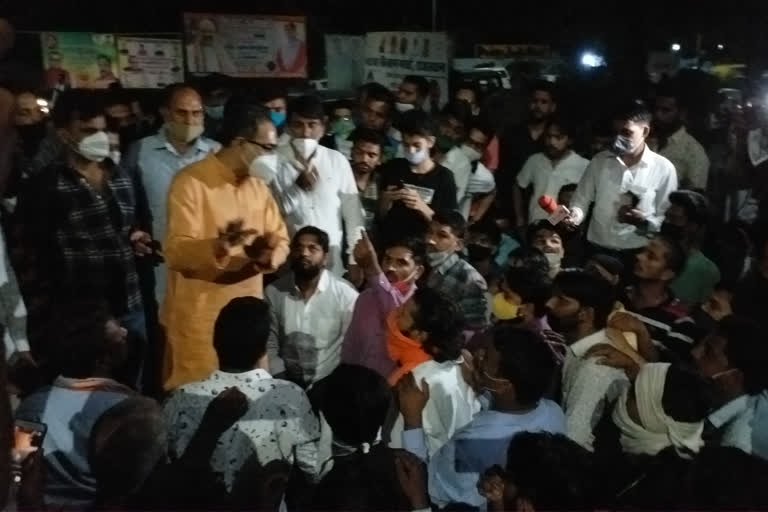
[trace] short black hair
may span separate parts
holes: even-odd
[[[667,79],[660,82],[656,89],[656,98],[670,98],[674,99],[678,108],[684,107],[681,102],[685,95],[683,94],[678,82],[673,79]]]
[[[549,119],[549,126],[557,126],[561,134],[567,136],[573,140],[577,134],[577,125],[573,118],[562,113],[556,113]]]
[[[548,93],[552,99],[553,103],[557,103],[557,85],[553,82],[546,80],[538,79],[531,85],[529,89],[531,95],[538,91]]]
[[[382,94],[387,93],[392,94],[390,90],[385,86],[378,82],[368,82],[356,88],[359,95],[365,94],[365,95],[369,96],[373,94]]]
[[[220,312],[214,324],[213,344],[218,356],[220,368],[243,370],[251,370],[267,351],[267,342],[270,332],[270,319],[269,306],[267,302],[255,297],[246,296],[232,299]]]
[[[608,317],[613,310],[615,299],[615,292],[612,286],[605,280],[581,269],[566,269],[557,274],[554,280],[555,291],[560,293],[579,302],[580,306],[592,308],[594,312],[594,323],[596,328],[600,329],[605,327]]]
[[[650,124],[652,117],[651,112],[645,102],[639,99],[631,99],[620,103],[614,114],[614,120],[621,121],[628,121],[643,124]]]
[[[314,236],[326,255],[329,251],[330,243],[328,234],[324,231],[314,226],[305,226],[297,231],[291,241],[291,248],[293,248],[294,243],[302,236],[307,235]]]
[[[765,370],[768,365],[768,344],[764,341],[761,326],[753,320],[735,315],[731,315],[720,320],[715,332],[726,340],[725,353],[730,367],[737,368],[743,373],[745,390],[749,394],[755,394],[768,388],[768,378]]]
[[[403,83],[409,83],[413,84],[417,86],[418,94],[420,97],[425,98],[429,95],[430,86],[428,81],[425,77],[414,75],[406,75],[402,80]]]
[[[462,82],[455,88],[454,95],[455,96],[457,95],[458,91],[463,90],[468,90],[472,92],[475,96],[475,100],[479,102],[479,93],[477,87],[473,83],[469,82]]]
[[[82,89],[70,89],[61,94],[57,100],[51,116],[53,123],[56,128],[67,128],[75,121],[88,121],[101,116],[106,117],[104,111],[105,106],[103,95],[95,91]]]
[[[117,105],[122,105],[130,107],[132,103],[136,100],[136,97],[123,88],[114,88],[106,92],[103,103],[105,108]]]
[[[670,204],[679,206],[683,209],[688,220],[700,226],[706,226],[709,222],[710,217],[709,210],[709,201],[703,194],[690,190],[678,190],[670,193],[668,197]]]
[[[219,138],[223,144],[228,145],[232,143],[236,138],[241,137],[248,139],[252,138],[259,125],[263,123],[271,123],[268,109],[263,106],[248,96],[236,95],[230,98],[225,105],[221,129]]]
[[[502,232],[498,225],[493,220],[485,219],[467,226],[469,233],[477,233],[486,235],[496,247],[501,244],[502,236]]]
[[[472,130],[476,130],[480,132],[487,137],[489,142],[495,135],[495,130],[492,125],[488,120],[483,117],[476,117],[478,118],[473,118],[467,127],[467,137]]]
[[[256,93],[256,99],[259,103],[264,104],[276,99],[287,99],[287,95],[284,89],[275,87],[269,87],[261,90]]]
[[[383,135],[377,131],[366,128],[361,126],[352,131],[347,140],[354,142],[352,143],[363,142],[377,145],[381,148],[384,148],[385,143]]]
[[[549,272],[549,263],[544,253],[538,248],[527,246],[521,246],[509,253],[508,260],[514,259],[520,261],[521,264],[517,267],[510,268],[522,268],[529,272],[536,274],[538,276],[546,276]]]
[[[558,235],[563,241],[565,238],[564,228],[559,225],[554,225],[546,219],[541,219],[530,224],[526,231],[526,243],[531,246],[535,238],[540,231],[549,231]]]
[[[346,109],[354,112],[355,108],[355,104],[352,100],[346,99],[341,99],[331,103],[329,111],[332,112],[338,109]]]
[[[461,310],[455,301],[442,293],[427,287],[418,287],[413,295],[413,299],[418,307],[414,315],[414,327],[426,333],[427,337],[423,344],[424,350],[438,362],[450,361],[458,358],[462,347],[461,332],[464,326],[464,320]]]
[[[434,121],[428,114],[420,110],[412,110],[404,113],[399,117],[397,125],[400,131],[403,136],[413,136],[430,137],[434,136],[437,132]]]
[[[190,90],[200,95],[199,90],[194,86],[190,84],[186,83],[174,83],[167,86],[161,91],[160,98],[161,98],[160,105],[166,107],[170,107],[171,104],[175,95],[184,90]]]
[[[433,214],[432,221],[438,224],[450,227],[455,236],[460,239],[464,239],[466,235],[467,225],[466,219],[458,211],[452,210],[439,210]]]
[[[426,256],[426,244],[423,238],[412,236],[407,237],[391,241],[385,246],[385,250],[394,247],[403,247],[408,249],[411,253],[413,260],[417,265],[426,266],[427,257]]]
[[[54,315],[56,342],[53,346],[54,369],[65,377],[76,378],[83,378],[92,377],[97,364],[104,361],[115,347],[106,342],[106,323],[114,318],[110,313],[106,302],[100,299],[88,297],[77,299],[71,298],[66,301],[57,301],[57,305]]]
[[[203,96],[208,96],[215,91],[220,90],[226,90],[231,89],[232,83],[232,79],[226,75],[219,73],[212,73],[201,78],[198,82],[199,90]]]
[[[447,103],[440,113],[440,117],[443,119],[448,119],[452,118],[456,120],[466,129],[472,118],[472,112],[471,107],[466,101],[454,100]]]
[[[624,272],[624,265],[620,260],[610,255],[601,253],[596,253],[587,260],[588,264],[591,261],[601,266],[609,273],[616,276],[621,276]]]
[[[385,378],[375,371],[362,366],[342,363],[328,376],[314,384],[309,394],[313,407],[321,412],[331,429],[335,439],[356,447],[364,443],[374,444],[379,429],[383,426],[392,401],[392,391]]]
[[[665,259],[666,267],[671,270],[677,275],[683,270],[687,256],[686,252],[679,241],[663,234],[657,234],[654,240],[657,240],[664,244],[667,249]]]
[[[546,304],[552,296],[552,282],[544,271],[532,272],[529,268],[521,267],[511,267],[506,272],[504,278],[504,283],[510,290],[519,295],[524,304],[534,304],[534,313],[536,317],[541,318],[546,314]]]
[[[665,413],[676,421],[692,423],[702,421],[709,413],[710,400],[707,383],[703,378],[693,372],[673,364],[667,371],[662,398],[662,405]]]
[[[593,454],[564,435],[542,432],[521,432],[512,438],[508,447],[505,477],[517,490],[517,497],[529,500],[536,510],[594,510],[598,482]],[[515,503],[504,503],[508,509],[514,508]]]
[[[315,119],[323,121],[325,118],[325,113],[322,101],[316,95],[306,95],[293,98],[288,105],[288,111],[289,117],[298,116],[308,119]]]
[[[494,346],[500,353],[499,366],[499,377],[509,380],[514,386],[516,398],[521,405],[534,405],[543,397],[550,385],[555,371],[556,365],[550,350],[540,336],[529,329],[514,327],[503,324],[494,329]]]

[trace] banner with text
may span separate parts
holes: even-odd
[[[117,38],[119,70],[120,80],[124,88],[163,88],[168,85],[184,81],[182,47],[181,40],[132,37],[121,37]]]
[[[344,89],[354,89],[364,83],[365,36],[355,36],[330,34],[325,36],[326,64],[326,75],[329,89],[335,90]]]
[[[438,86],[440,93],[440,105],[446,104],[448,95],[449,53],[448,37],[445,33],[429,32],[375,32],[366,34],[365,67],[365,82],[378,82],[393,90],[397,90],[403,77],[410,75],[424,76],[434,88]]]
[[[69,32],[42,32],[41,37],[43,64],[45,71],[45,80],[48,88],[106,88],[112,83],[117,81],[117,69],[115,39],[112,34],[104,34]]]
[[[235,15],[184,13],[186,66],[190,73],[220,73],[235,77],[263,77],[276,78],[283,77],[306,78],[307,71],[306,21],[304,17]]]

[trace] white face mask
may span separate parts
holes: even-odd
[[[555,253],[545,253],[545,256],[549,264],[550,269],[559,269],[562,261],[562,255]]]
[[[419,165],[424,162],[427,158],[429,154],[428,150],[429,149],[425,148],[421,150],[416,152],[405,151],[405,157],[411,165]]]
[[[396,105],[396,110],[401,113],[409,111],[415,109],[415,106],[412,104],[403,103],[399,102],[396,102],[395,107]]]
[[[110,151],[109,155],[110,161],[111,159],[113,163],[118,164],[120,163],[121,157],[121,152],[117,150],[113,151]]]
[[[100,162],[107,158],[110,154],[110,145],[108,135],[103,131],[99,131],[85,137],[78,143],[77,152],[83,157],[88,160],[96,162]]]
[[[479,160],[483,155],[475,149],[475,148],[465,144],[460,147],[460,149],[464,155],[472,162]]]
[[[309,138],[294,138],[291,142],[292,146],[300,156],[306,160],[310,158],[316,150],[319,144],[317,140]]]
[[[249,175],[260,178],[270,183],[277,173],[278,156],[275,152],[271,154],[264,154],[260,155],[254,159],[249,166]]]

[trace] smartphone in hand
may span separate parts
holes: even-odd
[[[42,446],[47,430],[47,425],[42,423],[27,421],[16,419],[14,425],[14,445],[11,451],[11,467],[12,481],[17,484],[20,483],[22,475],[21,470],[24,460],[31,454],[36,451]]]

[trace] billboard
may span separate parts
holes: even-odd
[[[182,46],[181,40],[132,37],[121,37],[117,38],[119,78],[124,88],[162,88],[171,84],[184,81]]]
[[[184,13],[185,57],[187,71],[196,74],[219,73],[234,77],[307,78],[306,21],[304,17],[288,16],[206,14],[199,13]]]
[[[106,88],[112,83],[117,81],[117,56],[114,36],[110,34],[100,34],[84,32],[42,32],[41,39],[44,71],[47,88]]]

